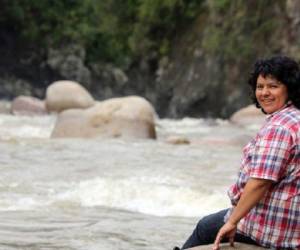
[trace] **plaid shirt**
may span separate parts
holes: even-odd
[[[296,109],[293,105],[287,105],[286,107],[270,115],[267,119],[266,123],[252,141],[246,145],[243,151],[243,158],[237,182],[229,189],[228,194],[233,205],[237,204],[246,183],[250,177],[271,180],[274,182],[263,198],[238,224],[238,231],[243,234],[249,236],[261,245],[267,247],[274,249],[300,249],[300,110]]]

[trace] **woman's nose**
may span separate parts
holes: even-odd
[[[269,88],[265,87],[262,89],[262,95],[266,96],[270,94]]]

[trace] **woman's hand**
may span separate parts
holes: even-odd
[[[250,178],[247,182],[245,186],[244,190],[236,207],[234,207],[233,211],[227,222],[224,225],[219,231],[217,235],[214,243],[213,250],[219,250],[219,245],[222,239],[227,237],[232,246],[233,244],[238,222],[263,198],[265,194],[270,188],[273,182],[269,180],[253,178]]]
[[[219,246],[220,243],[223,238],[228,238],[229,241],[231,246],[234,246],[234,239],[237,228],[237,225],[232,223],[229,221],[224,224],[224,225],[219,231],[216,237],[212,250],[218,250],[220,249]]]

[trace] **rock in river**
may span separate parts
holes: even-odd
[[[77,82],[69,81],[58,81],[53,83],[47,88],[46,95],[46,105],[48,110],[55,112],[60,112],[67,109],[83,109],[91,107],[95,103],[93,98],[87,90]]]
[[[151,104],[145,98],[134,96],[127,97],[110,99],[97,103],[92,107],[84,110],[76,109],[67,110],[59,114],[55,127],[52,134],[52,137],[82,137],[86,138],[97,137],[149,138],[156,138],[155,125],[155,111]]]

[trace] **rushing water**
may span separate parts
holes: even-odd
[[[120,139],[49,139],[56,117],[52,116],[28,117],[1,115],[0,120],[0,237],[0,249],[35,249],[129,250],[158,250],[171,249],[175,245],[180,245],[189,234],[197,220],[204,215],[229,206],[226,190],[230,183],[235,179],[240,160],[241,148],[253,133],[251,128],[243,129],[221,120],[185,119],[177,121],[171,120],[161,120],[157,121],[158,140],[138,140],[124,141]],[[186,137],[191,141],[191,145],[173,145],[165,142],[169,135],[178,135]]]

